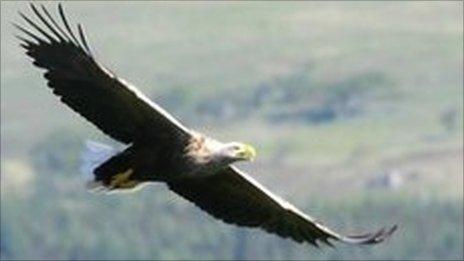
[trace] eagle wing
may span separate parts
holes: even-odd
[[[81,24],[77,25],[78,37],[72,32],[60,3],[58,9],[63,25],[60,26],[43,5],[41,5],[42,13],[31,3],[31,8],[43,25],[41,26],[20,12],[20,14],[26,22],[41,34],[36,34],[16,24],[14,25],[28,37],[16,36],[22,41],[21,46],[26,49],[26,53],[34,60],[33,64],[46,70],[44,76],[48,81],[48,85],[61,100],[75,111],[97,126],[102,131],[116,140],[128,144],[141,140],[145,141],[149,138],[158,142],[180,139],[187,140],[190,135],[189,130],[162,108],[153,102],[133,86],[120,79],[95,61],[88,46]]]
[[[227,223],[250,227],[259,227],[270,233],[276,234],[284,238],[290,238],[298,242],[306,242],[316,246],[319,241],[331,246],[330,239],[353,244],[372,244],[381,242],[392,234],[396,230],[396,225],[388,229],[382,229],[374,233],[354,236],[343,236],[318,223],[312,218],[271,192],[252,178],[235,167],[229,167],[216,175],[204,178],[189,178],[167,183],[170,189],[196,205],[213,216]]]

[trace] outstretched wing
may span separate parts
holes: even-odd
[[[25,48],[27,54],[34,59],[33,65],[46,69],[44,76],[48,81],[48,85],[61,100],[75,111],[97,126],[102,131],[113,138],[124,143],[131,143],[141,140],[145,141],[149,139],[161,142],[176,139],[186,140],[190,135],[189,130],[185,127],[159,106],[151,101],[139,91],[98,64],[93,58],[80,23],[77,27],[78,37],[74,34],[65,16],[61,4],[58,5],[58,11],[61,19],[62,25],[57,22],[42,4],[41,11],[31,3],[32,10],[41,22],[42,27],[20,12],[21,17],[38,32],[36,34],[16,24],[14,25],[24,33],[26,37],[16,36],[22,41],[21,46]]]
[[[284,238],[290,238],[298,242],[307,242],[313,245],[317,246],[318,241],[331,245],[330,239],[353,244],[373,244],[381,242],[392,234],[396,228],[396,225],[387,230],[383,229],[373,233],[355,236],[342,236],[322,225],[286,201],[275,195],[249,176],[234,167],[229,167],[222,172],[208,178],[191,178],[167,183],[170,189],[196,205],[213,216],[228,223],[249,227],[259,227],[270,233],[276,234]]]

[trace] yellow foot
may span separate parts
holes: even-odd
[[[128,169],[127,171],[117,174],[113,176],[111,181],[109,185],[110,188],[125,187],[125,184],[134,182],[136,181],[130,181],[129,179],[133,172],[133,169]]]
[[[123,183],[119,184],[118,183],[118,188],[123,189],[130,189],[135,187],[141,182],[133,180],[130,180]]]

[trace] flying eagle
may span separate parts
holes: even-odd
[[[34,65],[45,70],[44,76],[47,80],[48,86],[60,100],[96,126],[107,135],[118,141],[127,145],[125,149],[113,155],[93,170],[94,179],[92,184],[110,191],[121,191],[133,189],[149,182],[164,182],[174,192],[193,203],[211,215],[227,223],[248,227],[258,227],[281,237],[318,246],[319,242],[332,246],[331,240],[354,244],[372,244],[382,242],[395,231],[396,225],[376,232],[353,236],[343,236],[318,223],[312,218],[270,191],[251,177],[231,164],[235,162],[252,160],[256,153],[252,146],[238,142],[223,143],[187,128],[157,104],[153,102],[134,87],[112,73],[97,62],[91,52],[81,25],[77,24],[77,32],[72,30],[60,3],[58,11],[61,22],[57,21],[42,4],[39,8],[31,4],[32,11],[43,24],[39,25],[20,11],[21,16],[37,33],[19,25],[13,24],[24,34],[18,37],[28,56],[32,57]]]

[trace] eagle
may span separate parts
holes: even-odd
[[[317,247],[321,244],[333,246],[333,242],[338,241],[350,244],[375,244],[383,241],[395,231],[397,226],[384,227],[376,232],[350,236],[342,235],[331,230],[263,186],[250,176],[232,164],[239,161],[251,161],[256,155],[255,149],[250,145],[239,142],[222,142],[188,128],[132,85],[120,78],[97,62],[90,49],[82,25],[77,23],[76,29],[72,29],[65,15],[62,5],[58,3],[59,18],[52,16],[45,6],[30,5],[36,21],[21,12],[19,14],[29,26],[14,25],[21,33],[15,36],[20,40],[20,45],[33,60],[33,65],[46,70],[44,74],[48,86],[61,101],[97,127],[105,134],[126,146],[112,155],[92,170],[93,179],[89,185],[94,189],[102,189],[107,192],[130,191],[148,183],[158,182],[165,183],[169,189],[197,206],[214,217],[227,223],[245,227],[260,228],[270,233],[301,243],[305,242]],[[96,155],[104,149],[93,146]]]

